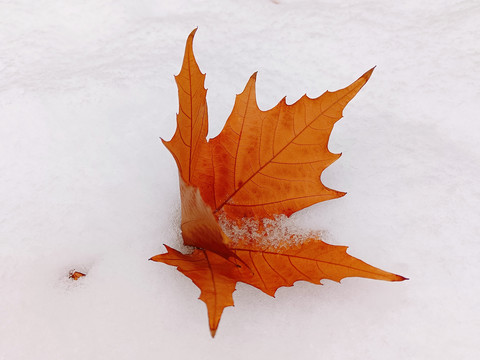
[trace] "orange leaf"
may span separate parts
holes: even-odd
[[[77,280],[81,278],[82,277],[87,276],[84,273],[73,270],[72,269],[69,273],[69,278],[74,279],[72,280]]]
[[[172,139],[164,142],[178,164],[182,207],[181,229],[184,243],[196,247],[192,254],[183,254],[167,246],[167,253],[154,256],[151,260],[173,265],[201,289],[200,299],[207,305],[211,335],[215,335],[224,308],[233,305],[232,294],[238,281],[247,283],[273,296],[279,287],[292,285],[302,279],[319,285],[322,278],[338,281],[346,277],[360,277],[399,282],[406,278],[376,268],[347,254],[346,247],[329,245],[314,236],[297,243],[291,233],[273,246],[263,241],[261,230],[235,241],[230,240],[218,223],[219,215],[224,214],[227,220],[240,223],[246,218],[253,218],[261,225],[263,219],[274,219],[276,215],[288,215],[319,202],[343,196],[344,193],[327,188],[320,180],[321,173],[341,155],[328,151],[328,141],[335,122],[341,118],[343,109],[370,78],[373,68],[346,88],[333,92],[326,92],[315,100],[304,96],[292,105],[287,105],[284,98],[272,109],[265,111],[259,109],[256,102],[255,88],[256,74],[251,77],[242,93],[237,96],[233,110],[220,134],[207,143],[206,138],[208,130],[206,95],[204,84],[205,75],[201,73],[193,55],[194,30],[188,38],[182,68],[176,79],[179,91],[179,111],[176,131]]]

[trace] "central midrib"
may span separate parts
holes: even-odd
[[[193,101],[192,84],[191,71],[190,66],[191,68],[191,63],[190,50],[188,53],[188,66],[189,80],[190,102],[190,123],[191,121],[190,127],[191,131],[190,138],[190,143],[189,164],[189,182],[191,182],[192,170],[193,166],[192,162],[193,140],[193,135],[194,131],[193,124]]]

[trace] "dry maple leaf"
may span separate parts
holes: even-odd
[[[201,73],[193,54],[194,31],[188,36],[182,68],[176,79],[179,96],[179,109],[176,132],[171,140],[164,143],[176,160],[179,171],[182,211],[181,229],[184,243],[196,247],[192,254],[184,254],[167,246],[167,253],[154,256],[151,260],[175,266],[201,289],[200,299],[207,304],[210,332],[214,337],[224,308],[233,305],[232,294],[238,281],[247,283],[272,296],[279,287],[292,285],[302,279],[319,285],[322,278],[338,281],[346,277],[360,277],[399,282],[406,278],[373,267],[347,254],[346,247],[326,244],[318,236],[308,237],[299,243],[293,234],[289,234],[273,245],[262,241],[262,219],[274,219],[276,215],[290,215],[310,205],[345,195],[323,185],[320,179],[321,172],[341,156],[328,151],[328,140],[334,124],[341,118],[343,109],[370,78],[373,68],[346,88],[333,92],[327,92],[315,99],[304,96],[292,105],[287,105],[284,97],[273,109],[262,111],[257,107],[255,92],[256,74],[252,75],[243,92],[237,95],[233,110],[220,134],[207,142],[208,125],[205,82],[205,75]],[[220,216],[239,225],[245,218],[254,219],[261,225],[259,230],[231,241],[217,222]]]

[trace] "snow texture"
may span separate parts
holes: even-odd
[[[96,360],[103,359],[478,359],[480,322],[480,189],[479,115],[480,111],[480,6],[477,0],[393,1],[195,0],[86,0],[70,2],[51,0],[3,0],[0,9],[0,359]],[[274,106],[285,94],[290,104],[306,92],[310,97],[346,86],[376,64],[371,80],[348,106],[332,134],[330,150],[344,155],[321,176],[326,186],[349,193],[343,198],[318,204],[292,216],[294,226],[326,232],[329,243],[349,246],[349,253],[379,267],[411,278],[408,282],[394,283],[353,278],[318,286],[303,282],[279,290],[275,299],[241,283],[234,294],[235,308],[226,308],[215,340],[210,338],[205,304],[198,300],[199,290],[176,269],[146,260],[163,251],[163,243],[179,248],[179,202],[177,170],[173,159],[158,139],[173,136],[178,102],[173,75],[179,72],[187,35],[198,26],[194,47],[202,72],[206,72],[211,136],[218,134],[249,76],[258,69],[257,100],[263,110]],[[72,268],[88,274],[76,282],[67,278]]]

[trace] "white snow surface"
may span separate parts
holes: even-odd
[[[480,263],[480,153],[479,140],[480,86],[480,3],[475,0],[402,1],[228,0],[152,0],[2,1],[0,10],[0,359],[63,359],[478,359],[480,355]],[[329,150],[344,153],[321,177],[326,186],[349,193],[345,197],[317,204],[294,215],[290,221],[299,228],[324,232],[329,243],[349,246],[349,253],[373,265],[411,278],[401,284],[348,277],[340,284],[327,280],[322,287],[299,281],[292,288],[281,288],[274,299],[247,285],[239,284],[234,295],[235,307],[226,308],[215,339],[210,338],[205,304],[197,299],[200,290],[174,268],[147,260],[164,250],[163,243],[179,248],[179,196],[176,164],[159,139],[173,136],[178,100],[173,75],[179,73],[186,37],[198,25],[194,48],[201,70],[207,74],[210,136],[218,134],[249,76],[258,69],[257,87],[258,103],[263,110],[274,106],[285,94],[290,104],[306,92],[311,97],[347,86],[372,66],[377,66],[369,82],[346,108],[343,119],[334,126]],[[76,282],[67,277],[72,268],[88,274]]]

